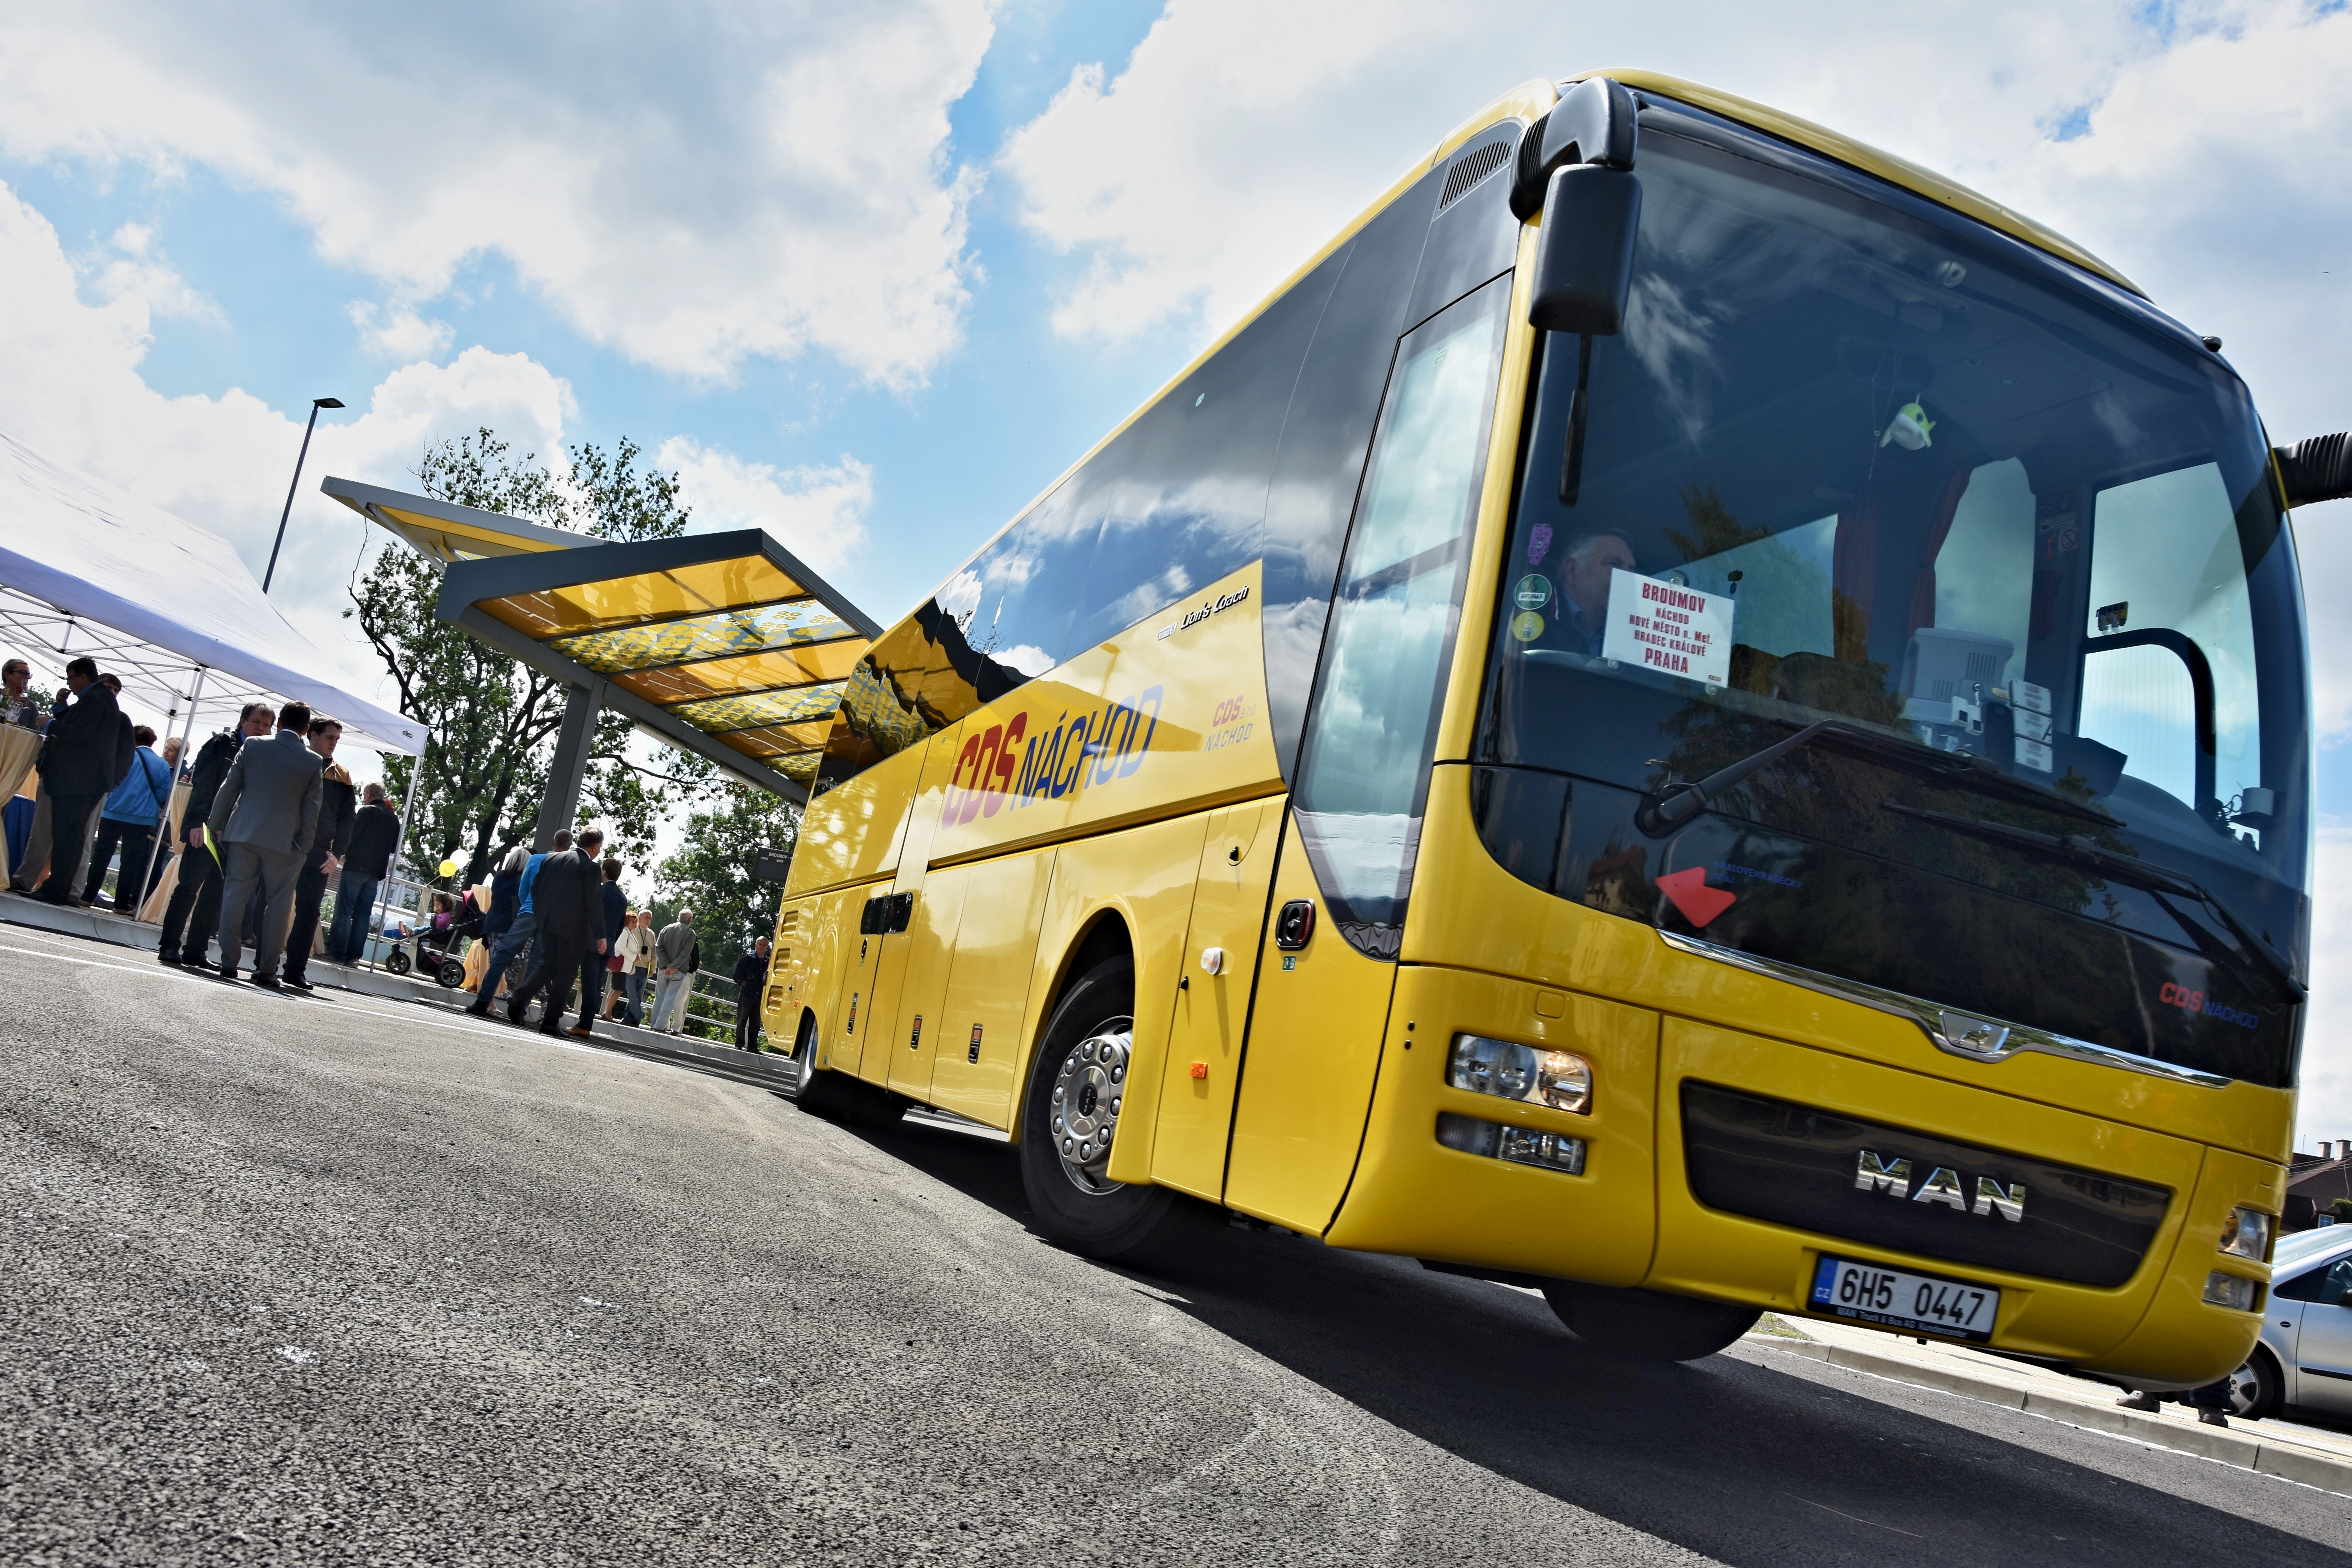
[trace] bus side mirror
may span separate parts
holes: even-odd
[[[1528,310],[1529,324],[1547,331],[1589,335],[1612,335],[1621,331],[1629,293],[1641,206],[1641,184],[1633,172],[1591,164],[1570,164],[1552,173],[1543,205]]]
[[[2352,433],[2341,432],[2298,441],[2294,447],[2273,449],[2284,489],[2285,504],[2289,507],[2352,497]]]

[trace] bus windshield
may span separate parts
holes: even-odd
[[[2241,384],[2214,353],[2130,297],[1926,204],[1708,121],[1644,113],[1640,168],[1644,195],[1634,280],[1622,335],[1594,340],[1582,451],[1568,451],[1578,340],[1549,338],[1537,375],[1475,754],[1481,835],[1508,869],[1557,893],[1712,944],[2199,1070],[2273,1084],[2292,1082],[2308,907],[2308,755],[2300,581],[2259,424]],[[1653,803],[1826,719],[1843,721],[1740,780],[1690,819],[1662,823]]]

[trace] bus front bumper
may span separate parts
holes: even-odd
[[[2217,1250],[2234,1205],[2276,1208],[2280,1171],[2267,1161],[1937,1076],[1491,974],[1423,965],[1402,968],[1358,1169],[1326,1238],[1331,1245],[1411,1256],[1505,1274],[1559,1278],[1731,1300],[1798,1317],[1808,1315],[1824,1257],[1999,1291],[1988,1348],[2074,1365],[2148,1389],[2189,1388],[2228,1373],[2252,1351],[2266,1301],[2268,1268]],[[1579,1054],[1592,1064],[1593,1100],[1581,1115],[1457,1088],[1447,1081],[1450,1042],[1465,1032]],[[2215,1274],[2251,1284],[2247,1307],[2210,1303]],[[1723,1107],[1732,1107],[1740,1160],[1719,1159]],[[1856,1126],[1870,1160],[1861,1184],[1853,1180]],[[1844,1131],[1833,1175],[1821,1144]],[[1505,1131],[1479,1141],[1460,1131],[1484,1123]]]

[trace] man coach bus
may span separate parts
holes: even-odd
[[[1543,1289],[1579,1336],[1630,1356],[1690,1358],[1727,1344],[1767,1307],[1971,1341],[2162,1388],[2201,1384],[2239,1364],[2258,1330],[2293,1117],[2309,915],[2311,766],[2302,594],[2285,507],[2352,489],[2339,437],[2274,456],[2242,385],[2218,352],[2074,244],[1937,176],[1759,105],[1661,77],[1528,85],[1475,116],[878,641],[847,683],[792,867],[764,1005],[821,1114],[931,1104],[1013,1132],[1040,1226],[1076,1250],[1113,1257],[1154,1242],[1196,1199],[1315,1237]]]

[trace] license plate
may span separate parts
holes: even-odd
[[[1814,1311],[1842,1318],[1972,1341],[1989,1340],[2000,1305],[1999,1289],[1823,1256],[1819,1261],[1809,1302]]]

